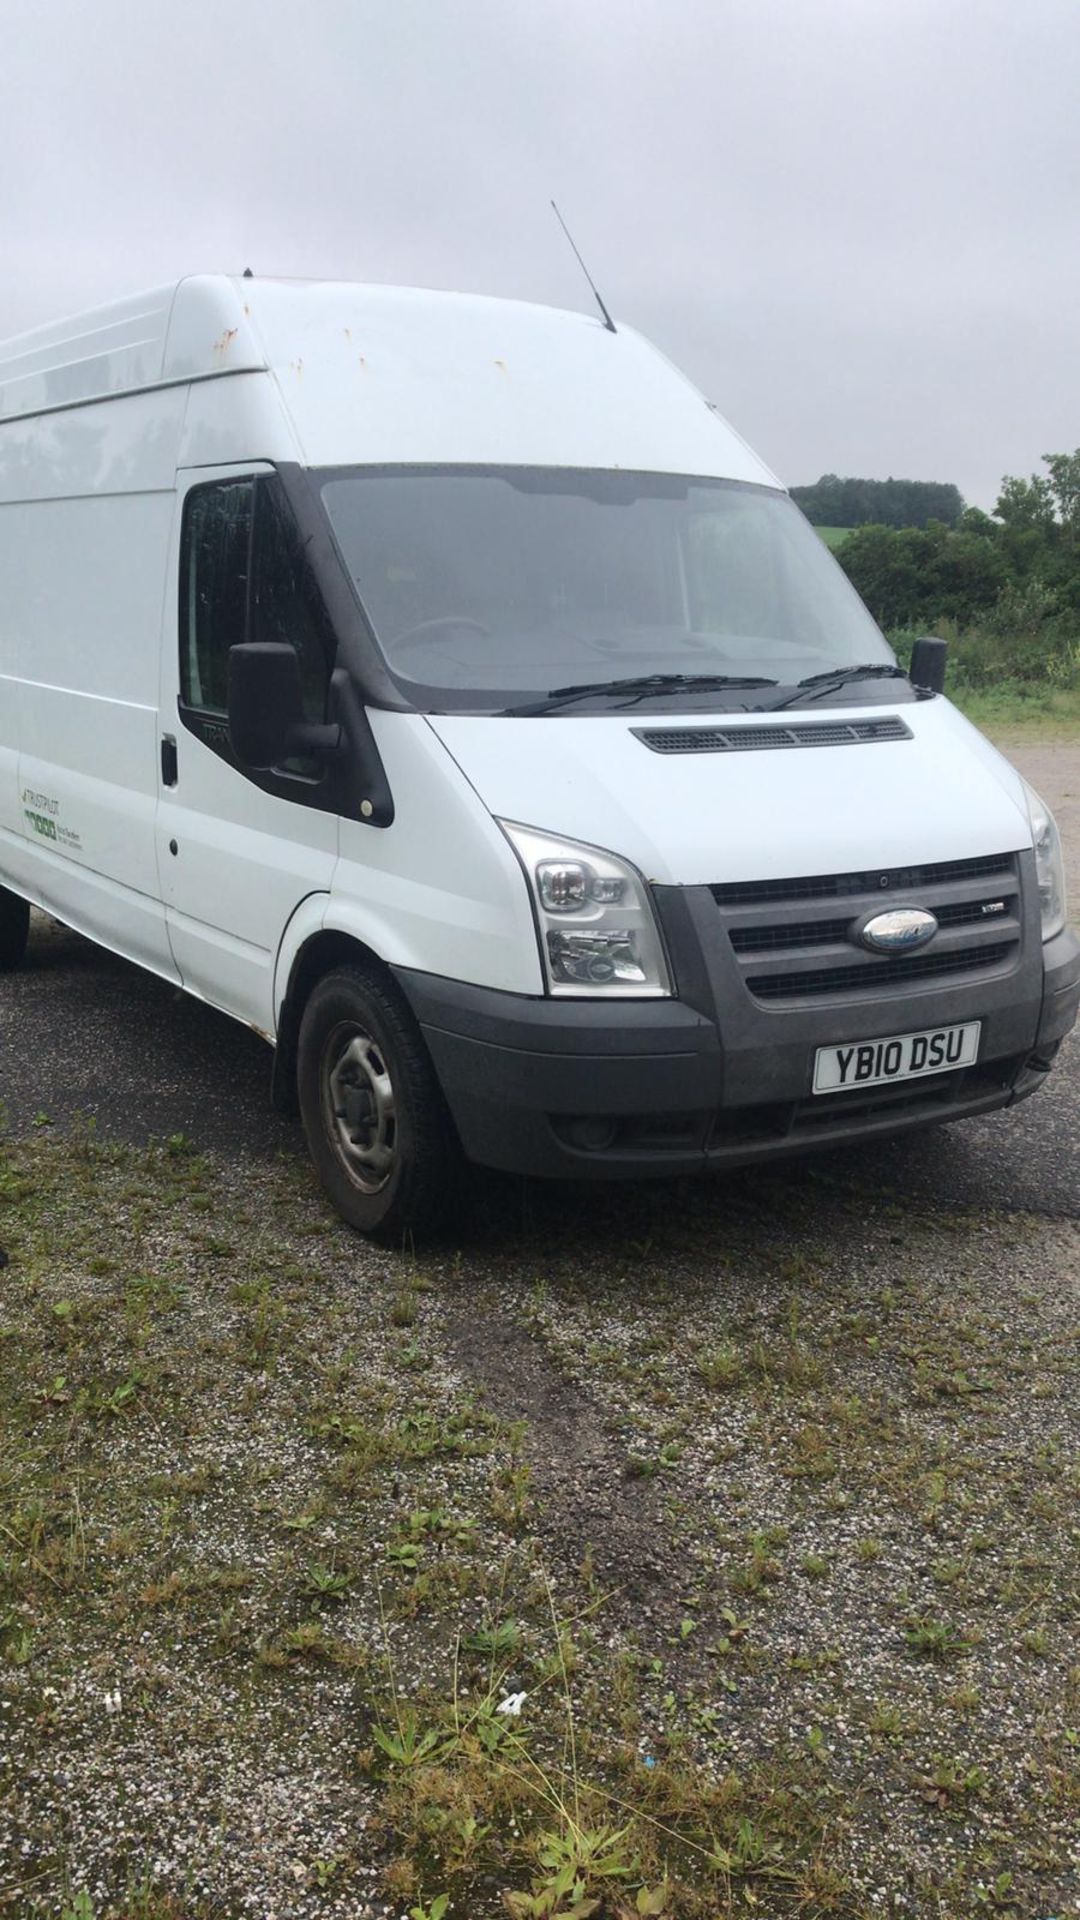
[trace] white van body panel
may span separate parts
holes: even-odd
[[[944,699],[896,708],[914,737],[906,741],[799,749],[662,755],[647,749],[632,728],[777,727],[777,716],[681,714],[650,718],[646,702],[628,715],[550,716],[509,721],[475,716],[434,716],[431,722],[494,815],[616,852],[657,883],[692,885],[780,879],[952,860],[1013,851],[1031,844],[1021,779],[992,748],[989,764],[966,751],[968,726]],[[891,709],[882,707],[828,708],[828,721],[864,720]],[[789,717],[809,723],[813,708]]]
[[[177,742],[180,771],[178,789],[162,791],[158,833],[163,844],[163,885],[171,950],[185,986],[270,1037],[274,1034],[273,985],[275,963],[284,928],[307,897],[329,895],[338,855],[339,821],[329,814],[301,807],[252,786],[233,768],[182,729]],[[180,851],[173,857],[167,849],[174,839]]]
[[[244,299],[238,291],[248,283],[221,276],[199,276],[168,284],[15,337],[0,345],[0,420],[43,413],[92,401],[266,366],[265,357],[246,320]]]
[[[235,378],[194,382],[186,389],[187,400],[178,467],[186,482],[188,469],[217,467],[226,468],[236,463],[239,450],[244,450],[245,470],[251,470],[253,465],[276,461],[300,462],[303,455],[276,383],[268,372],[256,370]]]
[[[327,924],[353,932],[388,962],[507,991],[543,992],[534,923],[523,874],[507,840],[443,746],[429,720],[418,714],[379,712],[370,716],[395,800],[395,820],[390,828],[375,833],[354,820],[341,822],[341,852]]]
[[[532,913],[520,867],[507,841],[423,715],[379,712],[371,716],[379,749],[397,802],[393,825],[375,833],[358,822],[341,820],[340,856],[329,892],[305,900],[287,927],[277,959],[274,990],[275,1023],[299,953],[322,930],[346,934],[393,966],[428,971],[509,992],[544,993]]]
[[[307,464],[314,466],[419,462],[619,468],[718,475],[776,486],[780,483],[680,372],[629,327],[611,335],[596,318],[509,301],[408,289],[260,281],[250,299],[250,320],[283,395]]]
[[[197,275],[18,338],[0,346],[0,420],[166,384],[217,382],[239,373],[268,369],[287,409],[295,445],[308,465],[407,463],[502,463],[688,472],[779,486],[778,480],[678,369],[628,326],[611,335],[596,317],[513,301],[417,289]],[[267,457],[264,445],[233,446],[224,458]]]
[[[175,283],[137,294],[70,319],[63,320],[13,338],[0,346],[0,418],[7,419],[147,389],[161,382],[165,341],[177,289]]]
[[[16,420],[0,428],[0,671],[18,681],[18,704],[0,726],[7,762],[0,798],[0,832],[17,837],[8,869],[14,879],[33,880],[33,896],[54,914],[90,931],[101,928],[108,944],[159,971],[173,975],[155,848],[158,783],[158,689],[161,623],[172,536],[175,472],[186,400],[182,388],[56,411],[43,421]]]

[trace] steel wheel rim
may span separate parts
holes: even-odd
[[[329,1138],[348,1175],[363,1192],[374,1195],[387,1186],[397,1164],[397,1126],[396,1097],[384,1050],[370,1033],[352,1023],[334,1028],[324,1048],[321,1080],[324,1120]]]

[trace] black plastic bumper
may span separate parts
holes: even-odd
[[[1044,993],[1035,1051],[1038,1056],[1048,1051],[1050,1059],[1076,1022],[1080,1008],[1080,941],[1073,929],[1068,928],[1044,946]]]
[[[1040,1085],[1080,1006],[1080,943],[1070,929],[1031,957],[1031,964],[1002,978],[879,997],[854,1005],[818,1005],[794,1015],[762,1015],[732,999],[719,1017],[683,999],[597,1003],[518,996],[402,969],[396,975],[420,1024],[467,1156],[483,1165],[535,1176],[612,1179],[667,1175],[742,1164],[983,1113],[1023,1098]],[[972,1068],[885,1087],[813,1096],[809,1088],[817,1046],[978,1019],[984,1023],[980,1059]],[[712,981],[694,996],[706,1002],[718,983]]]

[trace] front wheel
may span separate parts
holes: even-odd
[[[366,968],[350,965],[326,975],[312,991],[301,1020],[297,1062],[298,1095],[306,1137],[320,1179],[344,1219],[359,1232],[390,1242],[424,1234],[446,1221],[461,1181],[460,1149],[431,1064],[410,1011],[391,986]]]
[[[30,915],[29,902],[0,885],[0,972],[15,970],[21,963],[25,953],[28,938]]]

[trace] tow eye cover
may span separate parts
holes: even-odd
[[[894,954],[912,952],[928,944],[938,931],[938,921],[931,911],[917,907],[898,907],[874,914],[860,922],[853,930],[855,940],[869,951]]]

